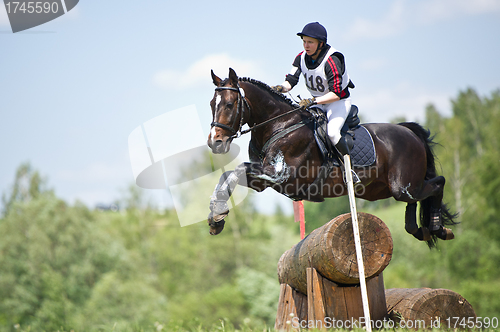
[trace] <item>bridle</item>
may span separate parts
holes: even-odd
[[[231,135],[229,139],[237,138],[247,133],[268,123],[295,112],[305,108],[299,107],[255,125],[254,126],[242,131],[244,112],[245,106],[250,113],[250,106],[245,98],[245,94],[243,89],[238,85],[238,88],[232,87],[218,87],[214,90],[217,91],[228,90],[238,92],[238,105],[237,112],[232,125],[231,126],[217,122],[215,121],[211,123],[211,127],[218,127],[230,131]],[[234,130],[234,125],[238,117],[238,113],[240,116],[240,122],[238,130]]]
[[[245,106],[250,112],[250,106],[245,98],[245,94],[243,89],[239,85],[236,87],[217,87],[214,91],[220,91],[227,90],[234,91],[238,93],[237,108],[236,116],[234,118],[232,125],[228,125],[218,122],[214,121],[211,123],[211,127],[218,127],[227,130],[232,133],[229,139],[239,138],[242,134],[241,129],[243,125],[243,121],[245,109]],[[239,116],[240,121],[238,130],[234,130],[234,126]]]

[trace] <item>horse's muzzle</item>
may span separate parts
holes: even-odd
[[[225,154],[229,152],[232,139],[228,138],[224,140],[218,139],[220,140],[213,140],[209,139],[207,143],[208,145],[211,149],[214,154]]]

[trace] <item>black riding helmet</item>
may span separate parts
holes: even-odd
[[[307,24],[303,29],[302,32],[297,33],[297,35],[302,37],[306,36],[317,39],[321,41],[325,44],[327,43],[327,32],[324,26],[317,22]]]

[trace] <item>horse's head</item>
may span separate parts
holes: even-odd
[[[237,75],[232,68],[229,68],[229,79],[222,80],[211,71],[213,82],[216,86],[214,97],[210,103],[212,111],[213,119],[210,132],[207,143],[214,154],[224,154],[229,151],[231,142],[239,133],[243,124],[243,119],[246,102],[243,89],[240,88]]]

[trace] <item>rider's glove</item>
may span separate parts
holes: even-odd
[[[278,86],[273,86],[272,89],[277,92],[282,93],[284,89],[285,88],[281,85],[276,85]]]
[[[302,108],[307,108],[316,104],[316,99],[314,96],[313,98],[309,98],[300,100],[299,105]]]

